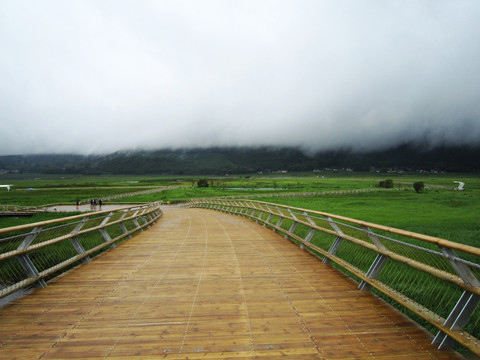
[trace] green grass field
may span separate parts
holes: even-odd
[[[111,201],[126,202],[143,202],[160,201],[176,203],[204,197],[241,196],[247,195],[255,199],[327,212],[439,237],[480,247],[480,176],[469,174],[421,174],[405,175],[383,174],[326,173],[320,174],[305,173],[301,174],[277,174],[248,176],[202,177],[208,180],[209,188],[199,188],[195,185],[199,178],[184,176],[173,177],[161,176],[79,176],[71,177],[7,175],[0,176],[0,184],[10,184],[14,185],[10,192],[0,189],[0,205],[36,206],[59,203],[67,203],[74,204],[77,199],[101,198],[113,195],[147,190],[165,186],[176,186],[177,188],[158,193],[133,196]],[[379,180],[392,179],[396,188],[403,188],[407,190],[338,194],[325,194],[313,197],[275,197],[271,195],[312,192],[325,192],[355,190],[376,190]],[[414,190],[412,184],[417,181],[423,181],[429,188],[418,195]],[[453,181],[462,181],[466,183],[464,191],[450,190],[457,185]],[[0,227],[9,227],[13,220],[6,218],[0,218]],[[19,219],[14,221],[39,221],[37,215],[31,218]]]
[[[418,194],[413,191],[376,192],[344,195],[331,195],[312,198],[265,198],[261,200],[298,207],[321,211],[407,230],[448,239],[454,241],[480,247],[480,204],[479,193],[439,190]]]

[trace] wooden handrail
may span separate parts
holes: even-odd
[[[0,239],[1,248],[0,257],[0,277],[3,281],[0,285],[0,299],[33,284],[40,286],[46,286],[44,279],[70,266],[79,261],[90,261],[89,256],[110,246],[115,246],[116,242],[129,237],[134,233],[142,230],[157,221],[163,214],[157,202],[142,206],[134,205],[112,210],[99,211],[52,220],[1,229],[1,234],[13,234]],[[84,235],[88,238],[87,248],[79,241]],[[111,237],[107,230],[116,227],[115,238]],[[94,221],[93,226],[83,229],[82,228],[89,220]],[[41,241],[36,241],[38,234],[42,234]],[[50,225],[58,225],[53,227],[46,227]],[[121,233],[117,236],[119,228]],[[143,219],[141,225],[139,219]],[[120,215],[125,214],[119,217],[113,215]],[[36,265],[37,260],[41,261]],[[41,269],[36,268],[40,265]]]
[[[480,248],[478,248],[464,244],[458,243],[441,238],[431,236],[413,232],[391,227],[355,219],[339,215],[318,211],[272,203],[259,201],[250,201],[252,202],[294,210],[302,212],[306,212],[348,222],[358,225],[372,228],[377,230],[384,231],[389,233],[407,237],[433,244],[451,248],[457,250],[480,257]]]
[[[19,231],[27,230],[36,227],[42,227],[55,224],[64,223],[69,221],[81,219],[91,217],[93,215],[97,216],[114,212],[118,212],[133,209],[142,208],[146,205],[140,206],[136,205],[132,205],[112,210],[105,210],[85,213],[85,214],[74,215],[72,216],[49,220],[10,227],[4,228],[0,228],[0,234],[9,233]]]
[[[372,287],[408,309],[440,330],[435,339],[441,349],[450,345],[449,339],[453,339],[480,356],[480,341],[474,336],[480,334],[480,329],[477,325],[480,321],[478,313],[471,319],[480,300],[480,281],[478,277],[480,270],[480,249],[475,247],[435,237],[324,212],[259,201],[240,199],[192,200],[188,206],[206,208],[246,217],[282,234],[286,237],[316,254],[336,263],[361,280],[359,288],[363,290]],[[411,294],[416,300],[395,289],[396,283],[388,283],[389,276],[385,277],[383,283],[379,278],[387,259],[394,264],[393,272],[400,263],[412,269],[412,280],[417,281],[419,272],[433,276],[439,284],[446,283],[464,293],[457,300],[458,292],[453,291],[448,299],[449,307],[440,309],[450,311],[449,316],[441,316],[420,303],[426,300],[424,295],[418,296]],[[355,261],[361,263],[353,252],[351,260],[338,256],[337,252],[342,245],[341,240],[360,247],[371,254],[377,254],[368,272],[361,270],[358,266],[354,265]],[[311,242],[316,230],[333,238],[330,249],[325,249]],[[400,240],[390,238],[373,230],[396,235],[398,237],[417,240],[419,244],[438,245],[438,251]],[[371,242],[342,231],[342,227],[361,232]],[[387,248],[383,242],[403,246],[409,249],[407,253]],[[298,228],[295,224],[311,230],[306,236],[295,233]],[[454,249],[460,251],[466,256],[475,257],[474,262],[464,259],[455,253]],[[475,334],[469,333],[464,329],[469,323],[477,326]],[[326,228],[319,225],[319,220],[327,222],[331,228]],[[443,258],[444,263],[439,267],[438,258]],[[415,257],[409,257],[411,252],[416,253]],[[423,285],[429,287],[430,281]],[[271,218],[278,219],[276,224]],[[417,283],[413,289],[419,289]],[[423,261],[416,260],[419,256]],[[450,268],[444,267],[449,264]]]

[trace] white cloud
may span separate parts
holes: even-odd
[[[480,40],[479,31],[480,4],[476,1],[257,1],[65,1],[0,0],[0,45],[3,55],[0,59],[0,154],[52,152],[106,152],[126,148],[145,147],[150,148],[219,145],[296,145],[311,149],[351,146],[361,148],[385,146],[408,140],[428,139],[433,142],[480,143]]]

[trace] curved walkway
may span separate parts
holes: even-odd
[[[40,289],[0,309],[0,358],[19,359],[273,359],[460,359],[456,353],[438,350],[430,344],[431,336],[407,318],[368,292],[359,292],[355,283],[329,265],[322,263],[281,236],[252,222],[230,215],[202,209],[167,209],[161,221],[148,230],[125,242],[91,262],[56,279],[46,289]]]

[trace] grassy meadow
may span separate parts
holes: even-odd
[[[328,173],[319,173],[279,174],[240,176],[201,177],[208,180],[209,187],[200,188],[196,185],[200,177],[178,176],[75,176],[65,177],[51,176],[0,175],[0,184],[13,184],[12,190],[0,189],[0,205],[37,206],[62,203],[73,204],[78,200],[86,201],[91,198],[103,198],[115,195],[149,190],[167,186],[175,188],[161,192],[124,197],[106,202],[142,202],[161,201],[175,203],[197,198],[247,195],[254,199],[327,212],[444,238],[454,241],[480,246],[480,176],[475,174],[412,174],[406,175],[384,174]],[[0,227],[8,227],[12,222],[38,221],[40,214],[30,218],[18,219],[0,218]],[[379,181],[392,178],[395,190],[385,191],[377,191]],[[311,193],[325,193],[317,196],[301,197],[279,197],[280,194]],[[417,181],[423,181],[427,188],[421,193],[415,193],[412,184]],[[373,190],[368,192],[338,194],[333,192],[350,190]],[[465,191],[452,190],[457,185],[454,181],[465,182]]]

